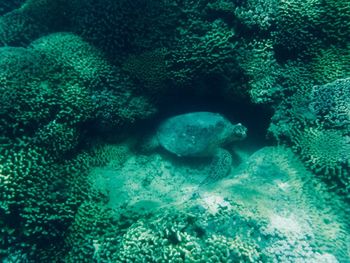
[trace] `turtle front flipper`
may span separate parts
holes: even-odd
[[[200,184],[200,186],[212,183],[218,181],[223,178],[227,176],[231,169],[232,165],[232,155],[226,150],[222,148],[218,148],[214,155],[211,163],[209,169],[208,175]]]

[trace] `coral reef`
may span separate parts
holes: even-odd
[[[64,21],[69,21],[66,15],[66,0],[55,0],[51,1],[43,0],[27,0],[25,1],[10,1],[14,2],[12,8],[8,7],[8,12],[3,13],[0,18],[0,45],[5,46],[9,45],[14,46],[25,46],[35,39],[46,34],[57,31],[62,31],[68,25]]]
[[[344,220],[349,213],[348,205],[350,198],[350,6],[347,1],[329,0],[211,0],[117,0],[2,0],[0,4],[0,262],[7,262],[187,262],[349,262],[349,225]],[[156,153],[149,143],[147,152],[141,152],[138,136],[147,132],[163,118],[189,110],[222,110],[234,115],[236,105],[244,105],[241,118],[246,119],[248,128],[262,122],[247,112],[258,104],[267,116],[273,111],[270,123],[263,123],[264,130],[249,129],[248,139],[256,133],[267,133],[270,141],[248,142],[252,148],[269,143],[285,146],[263,148],[253,154],[244,150],[232,162],[224,152],[215,166],[209,167],[206,161],[186,159],[182,160],[161,151]],[[197,100],[210,101],[205,105],[197,105]],[[229,169],[228,177],[219,176]],[[124,134],[128,140],[119,143]]]
[[[277,29],[275,35],[276,44],[283,46],[283,49],[302,51],[316,49],[328,44],[330,42],[340,43],[338,42],[346,43],[346,37],[349,33],[350,9],[346,3],[332,0],[322,1],[297,1],[284,1],[279,4],[277,9],[276,24]]]
[[[346,251],[348,229],[343,202],[335,195],[327,192],[327,186],[318,180],[307,170],[290,149],[283,147],[266,147],[253,154],[225,179],[209,186],[201,186],[197,195],[193,196],[194,185],[201,184],[188,176],[184,177],[185,173],[194,177],[204,173],[197,166],[186,163],[180,165],[174,160],[170,160],[155,154],[145,157],[136,155],[128,150],[124,143],[96,148],[96,157],[103,156],[102,167],[98,167],[88,176],[91,183],[90,194],[93,198],[81,206],[69,231],[66,241],[70,249],[66,261],[71,262],[92,259],[102,262],[148,261],[153,262],[163,261],[196,260],[200,262],[233,262],[237,261],[250,262],[265,262],[276,261],[293,262],[306,260],[313,261],[324,258],[344,260],[347,256]],[[156,167],[163,167],[160,172]],[[323,247],[322,251],[314,248]],[[81,244],[76,247],[71,244]]]
[[[121,62],[131,54],[139,54],[152,49],[164,47],[174,38],[173,33],[171,29],[175,28],[178,16],[177,13],[176,4],[168,1],[151,1],[139,0],[131,2],[126,0],[117,1],[101,0],[96,1],[90,0],[75,0],[70,3],[71,9],[72,31],[80,35],[106,53],[111,60],[116,62]]]
[[[25,3],[25,0],[14,0],[14,1],[7,2],[9,1],[4,1],[0,3],[0,15],[2,15],[11,11],[19,7],[20,7],[21,3],[22,5],[24,1]]]
[[[261,254],[255,244],[243,241],[239,236],[233,237],[208,232],[203,228],[205,217],[199,218],[192,214],[164,212],[146,220],[140,219],[137,223],[132,225],[122,237],[120,249],[115,260],[117,262],[134,261],[138,262],[144,260],[155,262],[166,260],[170,262],[187,261],[210,262],[256,262],[261,260]],[[206,218],[208,224],[212,223],[214,225],[219,222],[210,221],[213,219]]]
[[[282,102],[277,108],[272,120],[269,130],[272,135],[279,141],[283,143],[290,143],[305,163],[308,166],[320,176],[326,178],[329,183],[337,185],[336,189],[347,196],[349,196],[349,179],[350,167],[349,162],[350,158],[349,154],[350,150],[349,132],[350,126],[349,111],[349,100],[347,95],[349,92],[349,79],[340,79],[324,85],[314,86],[305,91],[301,91]]]
[[[81,202],[88,187],[84,178],[84,170],[88,161],[87,156],[82,155],[59,164],[55,162],[44,148],[29,146],[23,146],[24,142],[11,143],[10,147],[2,145],[1,149],[1,177],[0,181],[1,193],[0,221],[2,241],[0,255],[3,256],[16,249],[27,255],[31,260],[52,261],[52,257],[63,253],[62,235],[74,218],[76,208]]]

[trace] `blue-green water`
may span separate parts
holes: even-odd
[[[345,263],[350,262],[350,70],[350,5],[348,1],[326,0],[242,0],[18,0],[14,1],[0,0],[0,262],[78,262],[97,263],[120,262],[292,262],[334,262]]]

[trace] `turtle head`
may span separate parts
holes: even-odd
[[[231,132],[230,131],[229,141],[239,141],[245,139],[247,136],[247,128],[240,123],[239,123],[235,125],[232,125]]]

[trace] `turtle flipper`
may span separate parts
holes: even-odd
[[[232,156],[227,150],[220,148],[218,148],[214,156],[210,165],[208,175],[200,184],[200,186],[212,183],[217,181],[225,177],[226,177],[230,170],[232,165]]]

